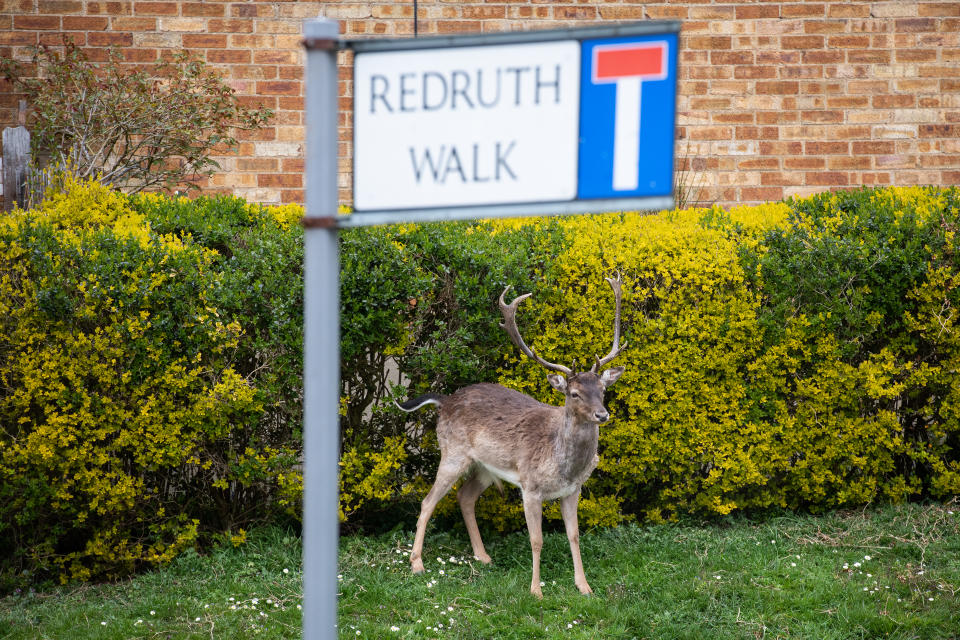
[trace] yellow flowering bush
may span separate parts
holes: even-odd
[[[30,574],[36,579],[80,580],[118,577],[142,567],[168,562],[184,549],[199,543],[202,533],[228,530],[277,509],[294,511],[299,500],[298,445],[283,434],[262,381],[268,378],[250,374],[251,334],[260,328],[232,305],[236,275],[223,266],[228,244],[203,243],[183,228],[174,228],[156,209],[171,202],[154,195],[133,199],[93,181],[80,181],[66,175],[60,192],[52,193],[38,208],[0,217],[0,455],[0,589]],[[274,219],[271,212],[252,208],[247,215],[264,219],[260,226],[289,226],[289,211]]]

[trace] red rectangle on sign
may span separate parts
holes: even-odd
[[[610,47],[596,47],[593,74],[594,80],[613,80],[626,77],[662,76],[665,70],[666,47],[661,44],[651,45],[616,46]]]

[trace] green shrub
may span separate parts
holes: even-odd
[[[182,51],[153,65],[149,72],[143,66],[126,64],[120,52],[110,49],[106,62],[92,63],[83,49],[64,36],[63,46],[55,48],[43,45],[35,50],[33,64],[25,68],[10,58],[0,59],[0,73],[31,103],[31,143],[37,157],[49,157],[56,166],[69,167],[78,177],[98,177],[102,182],[138,191],[152,187],[174,187],[212,174],[221,168],[212,156],[237,147],[236,131],[259,129],[273,116],[268,108],[244,108],[232,88],[203,62]]]
[[[64,193],[53,194],[39,207],[0,220],[0,424],[0,548],[4,549],[0,566],[6,584],[18,573],[29,572],[38,580],[116,577],[145,566],[167,562],[206,532],[233,531],[242,537],[242,525],[296,506],[300,483],[296,470],[299,421],[293,422],[270,392],[290,382],[290,371],[280,368],[282,340],[257,334],[266,320],[241,291],[271,286],[282,277],[271,273],[265,260],[244,253],[286,243],[295,255],[277,258],[288,272],[298,273],[297,242],[276,237],[289,235],[290,212],[243,206],[247,218],[217,250],[196,241],[190,230],[167,223],[162,214],[183,202],[145,195],[134,201],[95,182],[76,181],[67,176]],[[226,259],[226,246],[245,247]],[[288,310],[298,304],[285,299]]]
[[[380,526],[413,517],[436,469],[435,412],[400,415],[391,400],[432,390],[445,393],[478,381],[497,381],[553,404],[560,402],[540,367],[520,355],[500,328],[496,299],[505,286],[534,294],[518,320],[528,343],[548,359],[585,368],[609,347],[614,302],[602,278],[618,270],[624,279],[623,329],[628,346],[616,361],[628,370],[607,397],[613,420],[601,428],[600,465],[584,489],[580,518],[589,526],[778,507],[814,510],[960,494],[960,292],[955,229],[960,221],[960,189],[859,190],[755,207],[403,226],[349,230],[341,233],[341,400],[340,515],[348,527]],[[128,196],[70,177],[41,207],[0,220],[0,516],[0,588],[28,569],[38,580],[110,577],[160,563],[214,535],[242,542],[244,527],[261,519],[297,516],[301,494],[302,236],[299,206],[260,208],[234,198],[169,198],[146,194]],[[491,493],[477,504],[483,521],[501,529],[523,526],[520,499]],[[451,496],[437,510],[456,516]]]

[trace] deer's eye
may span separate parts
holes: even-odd
[[[580,398],[580,396],[579,392],[575,391],[571,391],[570,396],[572,398]]]

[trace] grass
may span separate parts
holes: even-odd
[[[468,557],[469,544],[463,532],[427,532],[426,575],[409,574],[408,553],[413,534],[406,530],[378,537],[348,537],[341,540],[339,628],[341,638],[814,638],[958,638],[960,633],[960,509],[954,504],[892,507],[819,516],[784,515],[757,521],[734,517],[717,523],[632,526],[583,532],[581,546],[594,597],[582,597],[574,587],[566,538],[561,532],[546,535],[542,567],[544,600],[529,595],[530,557],[526,534],[487,535],[487,548],[495,563],[485,567]],[[0,600],[0,638],[299,638],[300,608],[299,539],[281,530],[260,530],[240,549],[223,549],[206,556],[186,555],[167,568],[120,584],[64,588],[41,594],[23,594]]]

